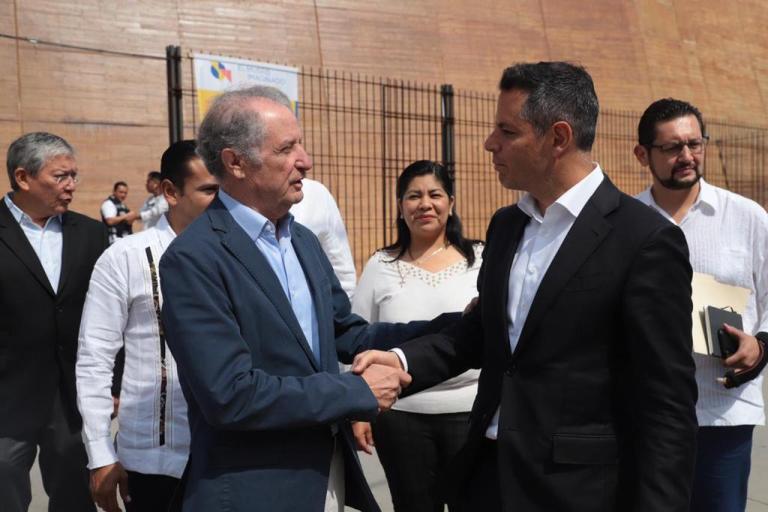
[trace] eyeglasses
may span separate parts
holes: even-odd
[[[53,178],[59,186],[60,185],[67,183],[71,180],[72,183],[75,184],[79,183],[80,179],[77,172],[68,172],[70,173],[65,173],[53,175]]]
[[[687,147],[692,154],[698,155],[703,152],[709,139],[709,136],[704,136],[699,139],[692,139],[686,142],[676,142],[664,144],[649,144],[647,147],[659,149],[664,154],[668,156],[676,156],[683,152],[684,148]]]

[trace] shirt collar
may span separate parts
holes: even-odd
[[[219,198],[237,223],[242,227],[254,242],[266,232],[274,233],[276,227],[267,218],[255,210],[238,201],[224,191],[220,189],[218,195]],[[278,220],[277,233],[277,238],[286,238],[290,239],[290,228],[293,221],[293,216],[289,213]]]
[[[690,209],[699,209],[703,206],[707,206],[715,212],[718,210],[719,204],[718,196],[714,187],[701,178],[699,181],[700,186],[699,193],[695,201]],[[652,187],[650,186],[637,195],[637,199],[652,207],[661,213],[666,217],[671,220],[671,216],[662,208],[656,203],[651,191]]]
[[[719,206],[718,196],[714,187],[701,178],[699,181],[700,187],[700,191],[694,206],[699,206],[699,202],[706,204],[716,212]]]
[[[13,202],[12,198],[13,192],[9,192],[4,198],[5,203],[15,220],[20,224],[24,222],[40,227],[30,217]],[[48,218],[43,228],[47,227],[51,222],[55,222],[61,224],[61,215],[59,214]]]
[[[599,164],[595,163],[595,167],[590,173],[560,196],[550,208],[555,205],[569,213],[575,218],[578,217],[586,204],[602,182],[604,178],[603,172]],[[535,199],[527,192],[518,203],[518,207],[527,215],[541,222],[543,219],[536,206]]]

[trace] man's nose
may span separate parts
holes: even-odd
[[[692,161],[694,158],[693,152],[687,144],[683,145],[683,146],[678,158],[683,160],[686,161]]]
[[[313,162],[311,157],[307,151],[302,146],[298,149],[300,151],[295,164],[296,168],[301,171],[305,173],[311,170],[313,166]]]
[[[493,153],[497,151],[499,146],[498,141],[497,132],[498,128],[494,128],[488,135],[485,140],[483,146],[486,151]]]

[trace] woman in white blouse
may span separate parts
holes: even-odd
[[[371,322],[405,322],[431,319],[445,312],[461,312],[477,294],[476,283],[481,261],[482,243],[463,238],[461,223],[454,209],[453,181],[442,165],[424,160],[409,165],[398,178],[396,192],[398,204],[397,237],[395,243],[376,252],[367,262],[353,298],[353,311]],[[469,412],[476,394],[478,370],[471,370],[439,385],[398,401],[390,412],[380,415],[371,431],[369,423],[357,423],[353,426],[359,446],[370,454],[373,439],[386,476],[396,512],[419,512],[444,511],[443,504],[438,495],[438,481],[441,473],[464,442],[467,433]]]

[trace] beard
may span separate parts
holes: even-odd
[[[692,188],[702,177],[702,174],[699,165],[694,165],[693,168],[695,175],[694,179],[687,181],[678,178],[674,175],[678,169],[690,167],[687,165],[676,165],[672,170],[669,177],[662,179],[658,174],[653,165],[649,163],[649,167],[653,175],[664,188],[675,190],[683,190]]]

